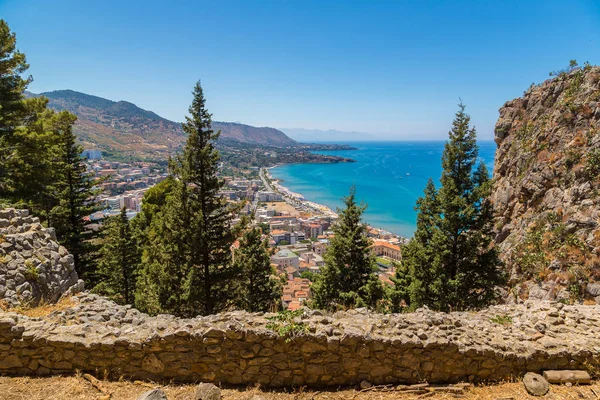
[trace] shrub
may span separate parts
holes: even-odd
[[[491,322],[502,325],[506,326],[512,324],[513,320],[511,316],[504,314],[502,315],[497,315],[491,318],[490,319]]]
[[[294,338],[308,332],[308,326],[301,321],[296,321],[295,319],[303,314],[303,310],[299,310],[293,311],[285,310],[280,312],[276,315],[266,319],[270,321],[266,326],[266,328],[278,333],[279,336],[286,337],[286,342],[290,341]]]
[[[587,158],[585,168],[585,172],[586,176],[590,179],[594,179],[600,175],[600,149],[595,149],[597,150],[591,151],[587,154]]]
[[[24,275],[27,280],[34,281],[38,281],[39,277],[39,273],[34,263],[31,259],[29,259],[25,261],[26,270],[24,271]]]

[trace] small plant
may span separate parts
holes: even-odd
[[[568,286],[568,291],[569,291],[572,302],[577,302],[581,300],[581,286],[575,283]]]
[[[266,319],[270,321],[266,326],[266,328],[278,333],[279,336],[286,337],[286,342],[290,341],[295,337],[300,336],[308,331],[308,326],[301,321],[299,322],[295,321],[295,318],[299,317],[303,314],[303,310],[299,310],[293,311],[285,310],[280,312],[276,315]]]
[[[581,155],[576,151],[572,149],[570,149],[566,151],[565,161],[565,165],[567,169],[570,169],[581,160]]]
[[[501,315],[497,315],[491,318],[490,319],[491,322],[501,325],[505,326],[510,325],[514,322],[511,316],[505,314]]]
[[[35,281],[37,282],[39,278],[39,273],[34,263],[31,259],[29,259],[25,261],[26,270],[24,271],[24,275],[26,279],[31,281]]]
[[[600,149],[597,149],[587,154],[587,158],[585,168],[585,173],[589,179],[594,179],[600,175]]]
[[[554,77],[558,77],[558,76],[562,77],[568,74],[574,70],[578,68],[578,64],[576,60],[572,59],[574,60],[570,60],[569,65],[568,67],[560,70],[550,72],[548,76]],[[585,63],[588,64],[590,63]]]

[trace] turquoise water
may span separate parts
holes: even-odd
[[[344,151],[330,151],[321,153],[354,158],[357,163],[323,164],[290,164],[271,169],[272,176],[283,180],[283,185],[295,192],[300,193],[307,199],[335,209],[342,206],[341,198],[347,195],[352,184],[356,185],[357,198],[367,203],[368,207],[364,217],[369,224],[406,237],[411,237],[416,227],[415,201],[421,196],[428,179],[432,177],[438,185],[441,174],[441,158],[445,142],[359,142],[347,143],[359,149]],[[493,141],[479,141],[480,157],[487,165],[491,176],[496,146]]]

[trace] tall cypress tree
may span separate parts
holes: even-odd
[[[154,235],[145,253],[148,266],[140,280],[142,287],[138,292],[144,304],[156,304],[154,311],[166,311],[181,315],[206,315],[221,311],[233,305],[236,295],[234,288],[239,277],[231,261],[231,246],[237,237],[238,229],[232,226],[232,215],[240,207],[230,205],[217,193],[224,185],[224,181],[218,177],[219,154],[214,145],[219,135],[211,129],[211,114],[207,111],[201,85],[197,83],[193,92],[194,98],[183,128],[188,136],[183,152],[170,162],[170,173],[173,177],[173,188],[163,212],[153,217]]]
[[[346,207],[342,210],[338,210],[339,218],[333,227],[334,235],[325,254],[325,264],[317,280],[310,289],[313,295],[312,302],[313,307],[326,309],[349,308],[367,306],[375,308],[378,302],[384,295],[384,289],[376,274],[377,269],[374,256],[371,251],[372,242],[367,235],[368,229],[366,224],[362,222],[362,215],[366,209],[366,205],[357,203],[355,197],[355,188],[352,187],[348,196],[343,199]]]
[[[140,257],[137,244],[133,235],[132,229],[124,207],[119,215],[108,219],[103,230],[103,238],[97,275],[99,282],[93,290],[107,296],[121,304],[133,304],[137,271],[140,263]]]
[[[52,226],[56,229],[57,238],[70,252],[74,256],[75,267],[79,275],[89,282],[93,282],[94,278],[97,245],[93,242],[94,236],[91,232],[85,232],[84,226],[85,224],[84,217],[100,209],[96,199],[98,192],[94,187],[97,183],[88,172],[81,154],[83,149],[76,142],[76,137],[73,132],[73,125],[77,117],[65,110],[56,115],[56,123],[55,128],[58,135],[56,172],[54,186],[56,192],[57,204],[51,211]]]
[[[261,230],[256,227],[246,231],[240,240],[240,246],[235,252],[235,256],[234,267],[241,272],[241,277],[239,289],[239,307],[249,312],[272,311],[281,300],[282,290],[282,286],[280,280],[276,277],[276,273],[271,264],[268,241],[261,238]]]
[[[488,197],[491,186],[485,165],[481,163],[476,167],[478,152],[475,129],[470,127],[470,117],[464,112],[465,106],[460,103],[442,158],[441,188],[437,192],[430,181],[416,207],[419,212],[417,232],[406,249],[404,261],[412,273],[412,282],[410,287],[412,307],[426,305],[443,311],[472,309],[489,304],[496,296],[495,287],[504,281],[496,249],[492,247],[492,209]]]

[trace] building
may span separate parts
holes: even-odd
[[[304,231],[306,236],[312,238],[317,238],[318,236],[323,234],[323,227],[321,224],[317,223],[308,223],[303,225]]]
[[[276,202],[283,201],[283,196],[280,194],[272,192],[266,191],[259,191],[257,194],[258,198],[260,202]]]
[[[271,258],[271,262],[278,265],[279,268],[285,270],[286,267],[291,266],[298,270],[299,266],[299,259],[298,255],[291,251],[287,249],[283,249],[274,254]]]
[[[124,197],[120,196],[116,197],[110,197],[105,200],[106,204],[106,207],[112,210],[118,210],[122,209],[125,205]]]
[[[402,258],[401,254],[401,250],[399,246],[394,244],[388,243],[390,242],[379,240],[375,240],[372,247],[372,251],[375,256],[381,257],[385,257],[395,261],[401,262]]]
[[[87,149],[82,152],[81,156],[89,160],[97,159],[101,159],[102,158],[102,154],[101,150],[95,149]]]

